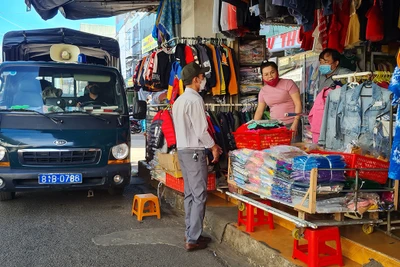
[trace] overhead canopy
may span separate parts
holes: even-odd
[[[110,38],[79,31],[66,28],[54,28],[50,29],[33,30],[21,31],[12,31],[5,34],[3,41],[3,52],[5,56],[4,60],[36,60],[47,60],[39,57],[46,55],[49,55],[50,47],[51,45],[60,43],[76,45],[81,48],[81,52],[93,57],[100,58],[110,57],[119,58],[120,49],[117,40]]]
[[[159,4],[161,0],[149,0],[145,1],[133,0],[24,0],[29,9],[32,5],[39,15],[45,20],[53,18],[59,11],[68,19],[75,20],[93,18],[109,17],[114,16],[136,10],[137,11],[147,11],[154,10]]]

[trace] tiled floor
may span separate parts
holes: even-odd
[[[361,266],[358,262],[363,264],[368,263],[370,258],[372,258],[386,266],[400,267],[400,241],[390,237],[384,233],[376,230],[370,235],[366,235],[362,230],[361,224],[358,226],[350,226],[340,227],[340,231],[342,236],[342,246],[343,254],[354,259],[354,261],[344,258],[345,266]],[[266,226],[255,227],[255,232],[250,234],[253,238],[262,242],[281,253],[286,258],[292,262],[300,266],[307,266],[300,261],[292,259],[293,239],[291,232],[288,228],[294,227],[283,224],[286,228],[279,225],[283,220],[276,218],[275,225],[275,229],[271,230]],[[223,195],[218,193],[217,195],[209,194],[207,204],[207,206],[214,207],[231,207],[236,205],[223,199]],[[245,232],[245,226],[240,226],[239,229]],[[400,234],[399,230],[397,234]]]

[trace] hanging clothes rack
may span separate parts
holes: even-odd
[[[160,47],[164,47],[170,43],[177,41],[177,43],[181,41],[193,41],[202,42],[206,41],[222,43],[227,43],[228,39],[226,38],[206,38],[198,36],[199,37],[175,37],[169,40],[162,43]]]
[[[373,72],[359,72],[348,74],[340,75],[336,75],[331,78],[334,80],[347,79],[348,83],[349,82],[355,81],[355,77],[369,76],[371,77],[377,75],[386,75],[389,73],[386,71],[375,71]],[[400,240],[400,237],[396,236],[392,231],[400,229],[400,226],[391,226],[394,224],[399,224],[400,220],[394,220],[391,216],[392,210],[387,210],[387,218],[385,222],[378,224],[382,226],[386,225],[386,230],[382,230],[387,235],[395,238]],[[399,192],[399,180],[396,180],[388,183],[389,187],[393,188],[394,196],[394,210],[398,210]],[[393,140],[393,124],[394,110],[392,105],[390,111],[389,132],[389,143],[392,144]],[[377,228],[380,230],[382,229]]]
[[[215,111],[215,108],[218,107],[230,107],[234,108],[247,107],[252,107],[256,108],[257,106],[257,104],[251,103],[239,104],[233,103],[229,104],[220,104],[206,103],[205,106],[206,108],[210,108],[211,111]]]
[[[367,72],[356,72],[348,74],[338,75],[331,76],[333,80],[347,79],[348,83],[349,82],[355,81],[350,78],[369,76],[371,77],[375,76],[384,75],[387,75],[392,73],[385,71],[376,71],[372,72],[371,71]]]
[[[347,79],[348,82],[354,81],[349,78],[351,78],[367,76],[373,76],[374,74],[374,72],[356,72],[354,73],[340,75],[336,75],[332,76],[333,81],[334,80]]]

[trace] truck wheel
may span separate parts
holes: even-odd
[[[0,201],[2,201],[11,200],[15,198],[15,192],[0,192]]]
[[[124,187],[112,187],[114,188],[109,188],[108,191],[109,194],[113,196],[122,195],[123,195],[124,189]]]

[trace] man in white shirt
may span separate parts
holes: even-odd
[[[221,147],[218,146],[208,132],[208,125],[205,112],[203,99],[198,93],[204,88],[206,80],[204,75],[210,68],[202,68],[197,64],[193,62],[185,66],[182,70],[181,75],[185,87],[185,92],[175,101],[172,111],[177,143],[178,155],[184,181],[184,192],[185,222],[186,226],[185,237],[185,247],[187,251],[191,251],[206,248],[211,239],[201,235],[203,230],[203,223],[205,212],[205,205],[207,197],[207,175],[208,177],[206,154],[206,148],[211,150],[213,155],[213,163],[217,162],[222,151]]]

